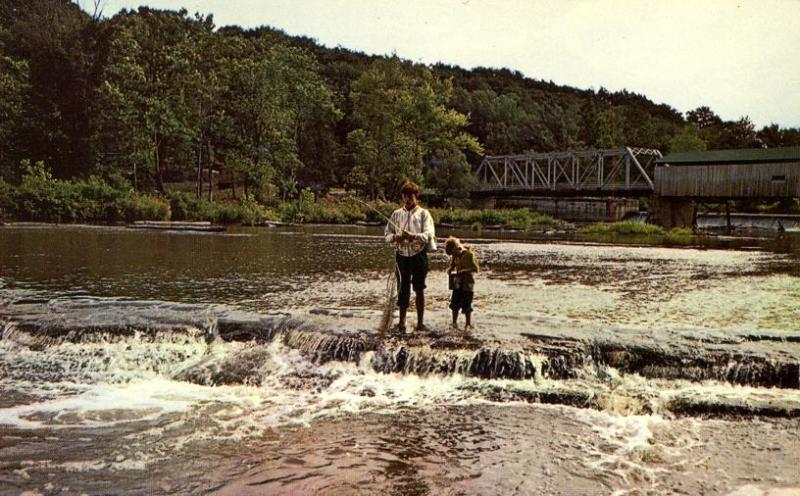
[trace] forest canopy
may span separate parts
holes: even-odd
[[[657,148],[663,151],[800,145],[800,130],[772,125],[757,130],[748,117],[726,122],[705,106],[683,114],[668,106],[627,91],[583,90],[532,79],[509,69],[480,68],[469,70],[442,64],[427,66],[393,57],[369,56],[343,48],[327,48],[306,37],[291,37],[274,28],[215,27],[212,16],[141,8],[105,18],[84,12],[74,3],[63,0],[5,0],[0,9],[0,189],[20,186],[26,173],[52,174],[52,180],[100,181],[113,187],[165,196],[173,185],[189,184],[198,198],[211,178],[240,195],[265,204],[297,197],[305,188],[317,193],[342,186],[370,198],[391,197],[398,181],[408,177],[445,195],[462,196],[470,190],[471,171],[483,155],[629,146]]]

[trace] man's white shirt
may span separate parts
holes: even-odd
[[[433,220],[429,212],[425,209],[419,206],[415,206],[415,208],[409,211],[401,207],[393,212],[385,229],[385,238],[387,242],[395,244],[397,252],[401,255],[409,257],[418,254],[424,250],[429,240],[435,236],[435,232]],[[414,236],[412,239],[395,242],[395,236],[399,237],[403,230],[407,231]]]

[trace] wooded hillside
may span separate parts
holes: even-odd
[[[349,188],[374,199],[392,194],[399,179],[408,177],[445,194],[461,195],[471,186],[469,171],[482,155],[606,147],[614,145],[653,147],[665,152],[677,150],[800,145],[800,131],[772,125],[757,131],[746,116],[735,122],[725,122],[705,106],[683,115],[669,106],[632,93],[582,90],[533,79],[508,69],[465,69],[446,65],[424,66],[394,57],[373,57],[341,48],[329,49],[303,37],[291,37],[273,28],[215,27],[211,16],[144,8],[120,13],[108,19],[88,14],[66,0],[5,0],[0,7],[0,179],[0,189],[19,186],[25,175],[37,173],[33,164],[40,161],[56,178],[82,180],[90,177],[113,187],[166,194],[170,184],[194,181],[198,196],[210,170],[220,171],[219,181],[264,204],[297,196],[304,187],[319,192],[336,186]]]

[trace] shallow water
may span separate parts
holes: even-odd
[[[449,330],[444,254],[432,255],[427,294],[429,334],[378,336],[375,329],[386,301],[393,256],[373,228],[242,229],[226,235],[129,231],[117,228],[0,228],[0,464],[0,493],[83,494],[578,494],[765,494],[800,490],[800,391],[791,380],[800,357],[800,272],[793,242],[765,240],[707,242],[695,248],[597,245],[546,239],[471,239],[482,265],[476,288],[475,330],[468,336]],[[504,350],[531,366],[529,377],[475,368],[477,350]],[[542,354],[540,339],[568,350],[577,361],[558,376],[553,355]],[[234,335],[255,319],[278,319],[266,338]],[[781,387],[764,387],[777,363],[790,372]],[[347,349],[360,343],[356,337],[378,346]],[[759,359],[768,370],[748,368]]]

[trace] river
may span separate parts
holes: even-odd
[[[777,238],[706,238],[684,247],[590,243],[542,235],[460,232],[482,262],[475,293],[475,330],[450,329],[444,253],[432,253],[427,292],[426,332],[387,333],[377,330],[390,293],[393,258],[377,227],[321,226],[234,229],[221,233],[135,231],[116,227],[10,225],[0,228],[0,494],[395,494],[399,495],[546,494],[676,494],[771,495],[800,494],[800,239],[794,232]]]

